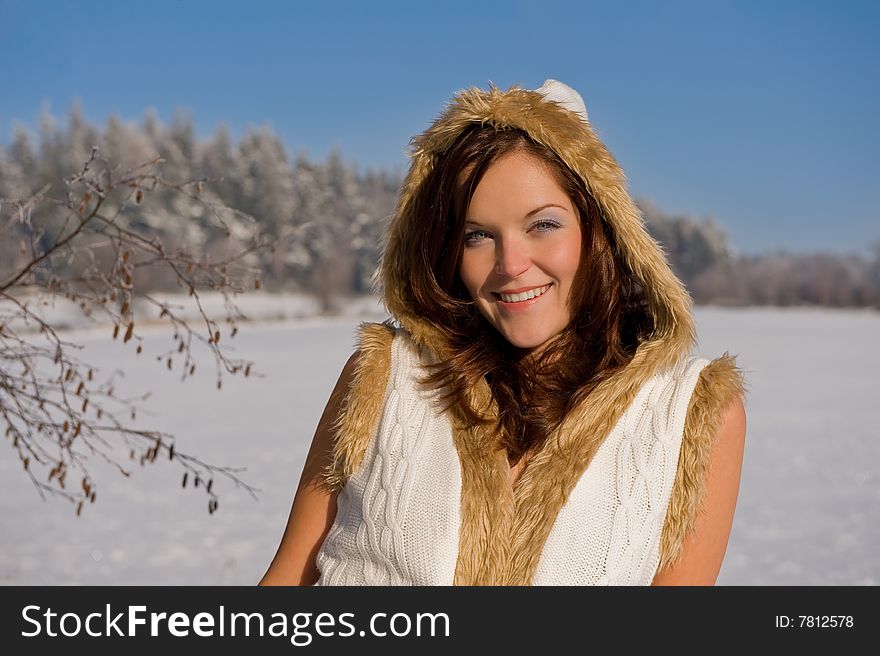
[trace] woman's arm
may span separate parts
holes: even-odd
[[[317,427],[303,470],[283,537],[273,560],[259,585],[313,585],[319,576],[315,561],[317,553],[334,521],[336,512],[336,494],[324,484],[322,475],[332,458],[333,436],[331,426],[338,416],[351,382],[360,352],[355,352],[345,365],[333,390]]]
[[[655,575],[652,585],[714,585],[720,570],[730,535],[740,483],[746,427],[746,417],[742,399],[736,396],[724,415],[717,439],[712,451],[703,503],[695,521],[694,531],[684,541],[679,559],[673,564]]]

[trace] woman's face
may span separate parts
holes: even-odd
[[[517,152],[503,157],[488,168],[474,192],[465,219],[465,242],[459,272],[462,281],[482,314],[513,345],[537,353],[568,324],[571,315],[567,300],[579,265],[581,252],[581,231],[577,212],[570,199],[547,166],[533,155]]]

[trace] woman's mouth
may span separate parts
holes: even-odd
[[[549,284],[542,287],[538,287],[518,294],[511,294],[492,292],[497,301],[504,307],[520,307],[533,304],[538,299],[544,295],[550,288],[553,284]]]

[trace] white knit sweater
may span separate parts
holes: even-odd
[[[461,469],[448,418],[437,410],[436,394],[419,390],[414,381],[421,374],[418,352],[405,330],[397,330],[392,343],[391,367],[382,415],[361,464],[338,495],[336,519],[317,555],[318,585],[452,585],[458,553],[460,517]],[[709,360],[689,357],[672,370],[654,376],[642,388],[600,447],[559,513],[543,549],[532,583],[538,585],[650,585],[659,563],[660,537],[676,472],[687,407],[699,374]]]

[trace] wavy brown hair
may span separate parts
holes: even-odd
[[[539,448],[568,415],[600,382],[629,363],[641,341],[653,330],[653,322],[642,286],[621,260],[612,232],[584,182],[552,150],[536,142],[524,130],[475,124],[463,132],[437,160],[415,202],[414,215],[420,219],[416,248],[403,251],[412,261],[404,268],[411,273],[409,288],[401,291],[410,308],[440,331],[454,354],[450,359],[427,365],[431,372],[420,382],[432,388],[446,388],[442,400],[471,426],[490,422],[469,404],[467,390],[484,376],[498,405],[497,435],[512,464]],[[520,151],[536,157],[550,169],[576,208],[582,233],[581,262],[574,279],[568,305],[573,311],[569,324],[535,357],[509,343],[479,311],[458,275],[464,244],[465,213],[476,188],[488,168],[506,155]]]

